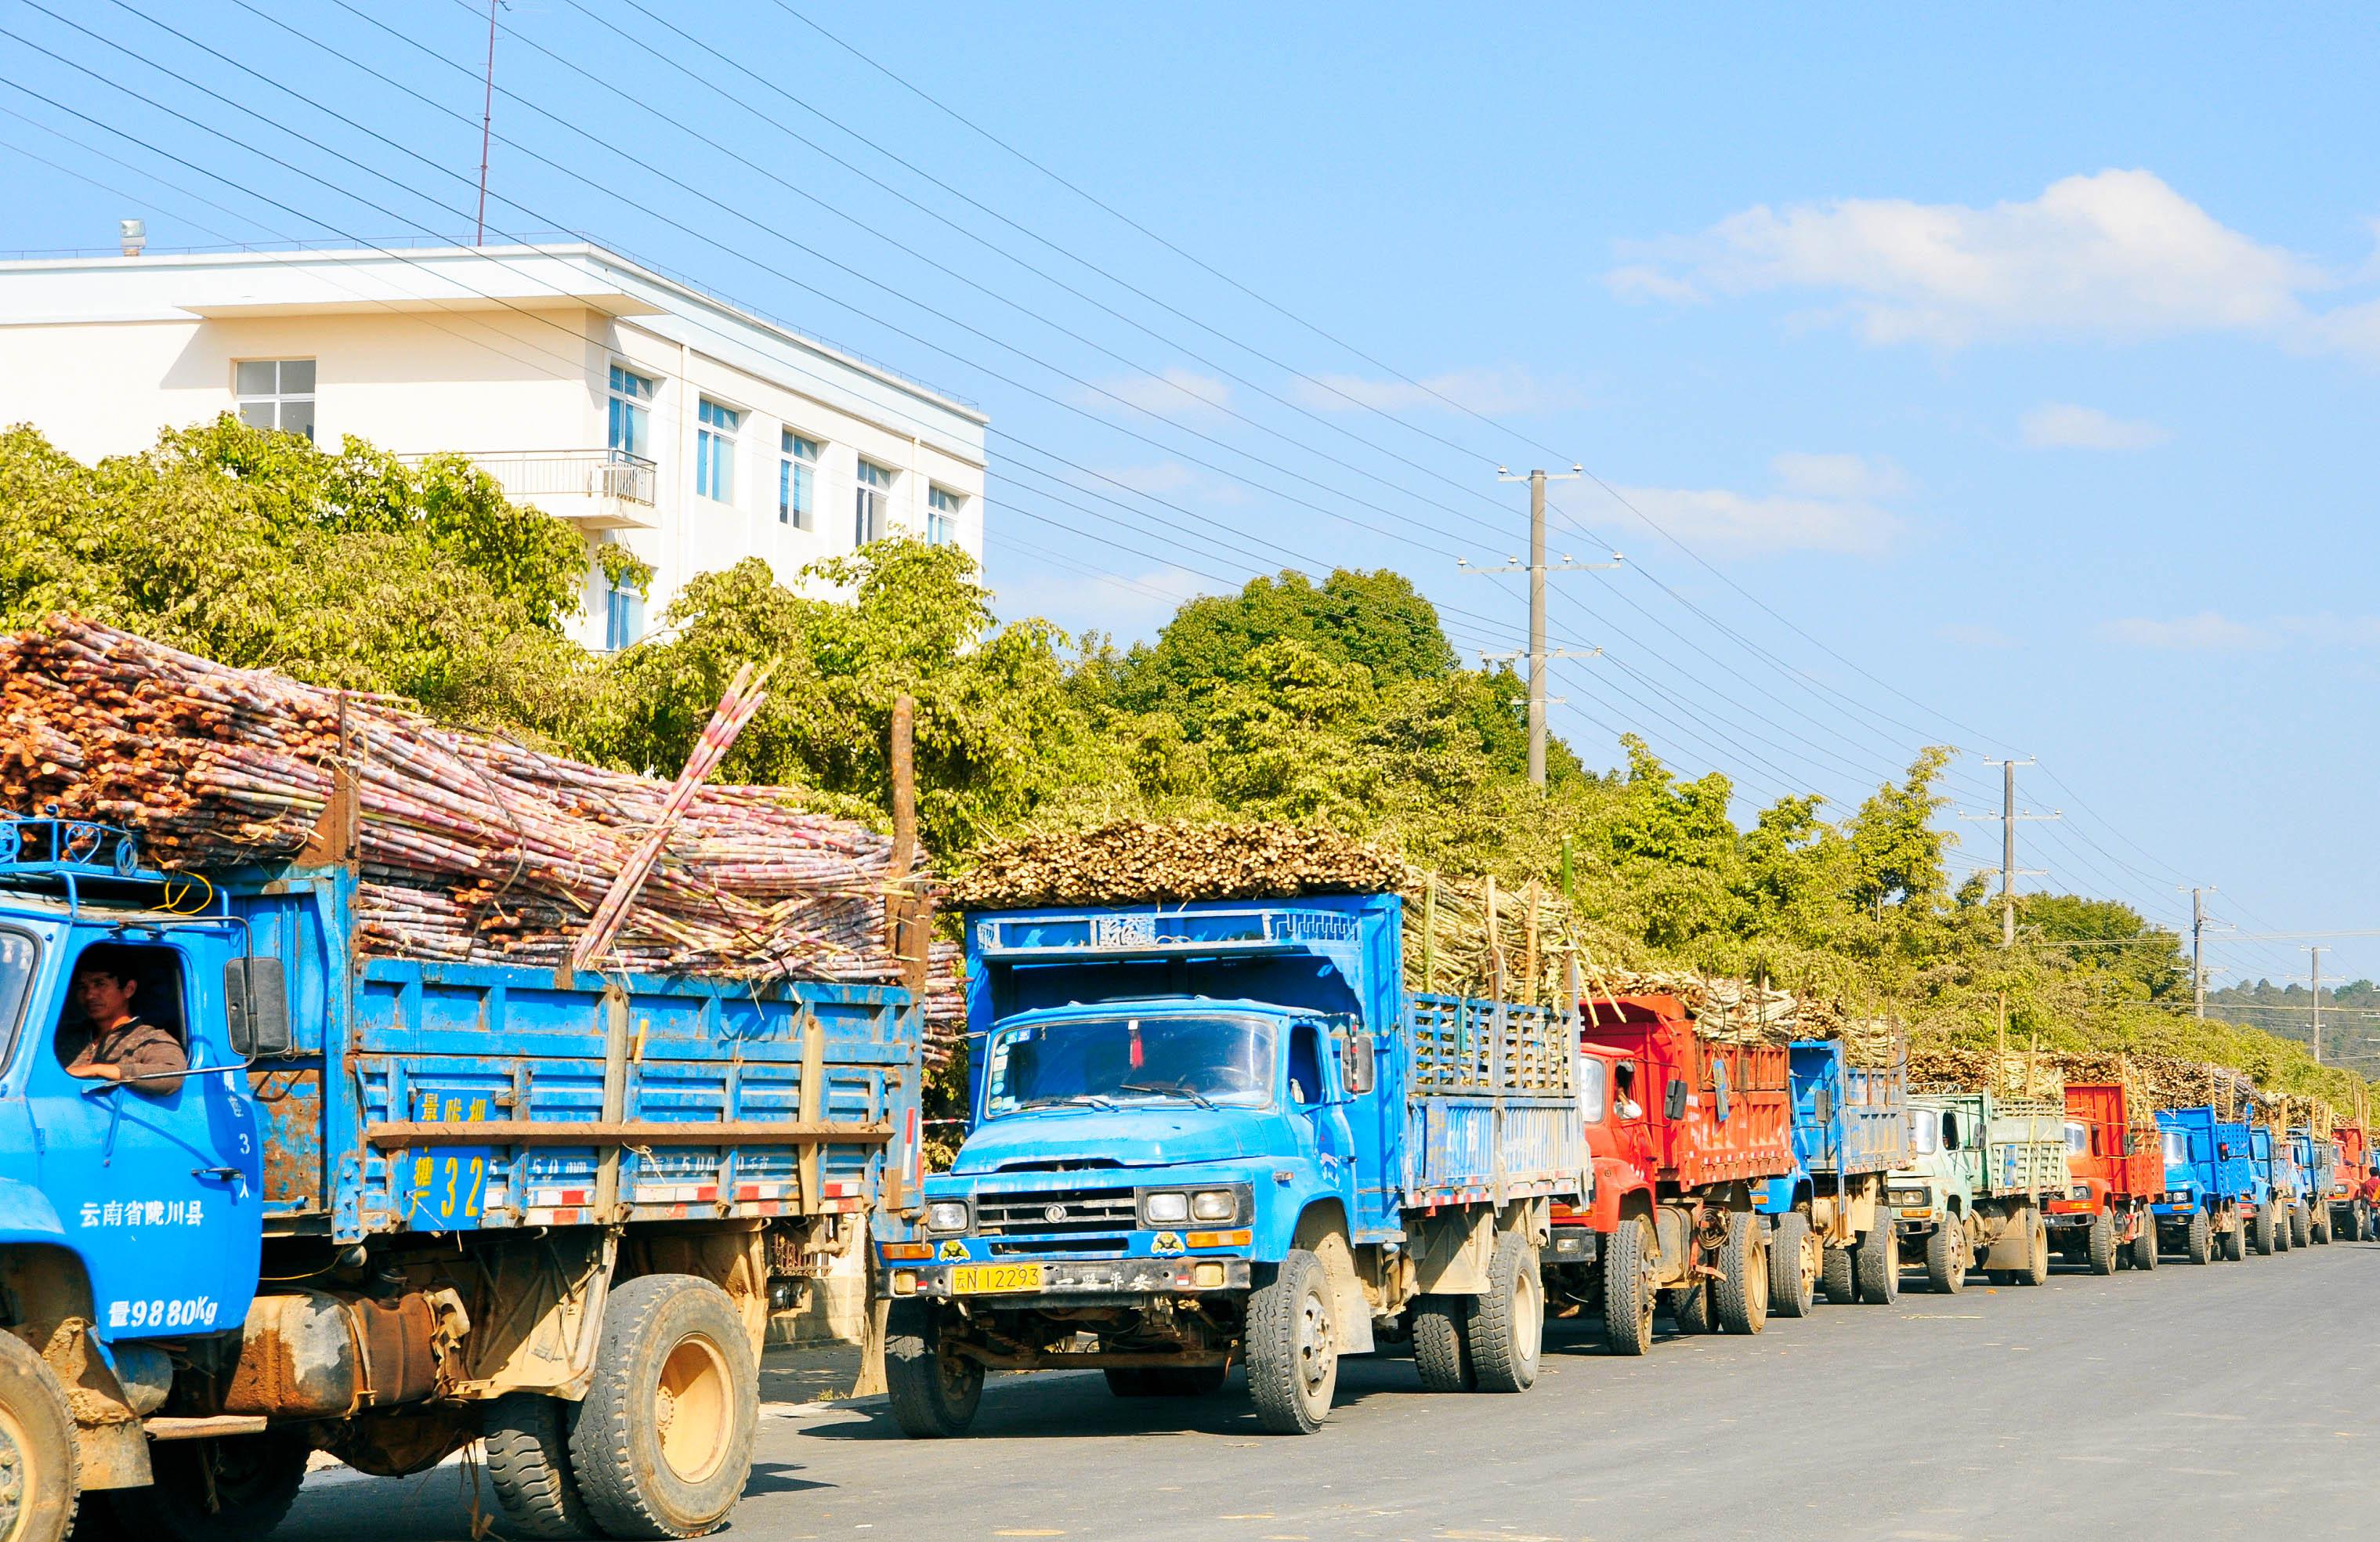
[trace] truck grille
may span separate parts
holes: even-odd
[[[977,1230],[985,1236],[1066,1236],[1090,1232],[1110,1233],[1136,1228],[1137,1215],[1134,1193],[1130,1188],[1114,1189],[1033,1191],[978,1196]]]

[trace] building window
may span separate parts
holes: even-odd
[[[310,359],[242,361],[235,365],[235,394],[239,418],[251,427],[314,438],[316,362]]]
[[[735,502],[735,434],[743,414],[705,398],[699,402],[696,467],[697,494],[722,503]]]
[[[634,588],[613,583],[609,586],[605,608],[605,650],[619,650],[638,641],[641,636],[644,606],[644,597]]]
[[[861,458],[856,463],[855,510],[855,545],[865,545],[882,537],[895,473],[891,469]]]
[[[617,455],[650,459],[650,407],[655,392],[655,382],[615,364],[611,367],[607,445]]]
[[[779,500],[779,522],[806,530],[814,528],[815,485],[820,451],[820,443],[786,429],[782,434]]]
[[[927,528],[927,543],[936,545],[955,543],[958,516],[965,503],[965,497],[939,486],[929,486]]]

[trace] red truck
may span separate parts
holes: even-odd
[[[2333,1234],[2346,1241],[2380,1240],[2380,1172],[2375,1172],[2374,1153],[2369,1132],[2362,1123],[2339,1124],[2333,1133],[2338,1154],[2328,1200]]]
[[[1683,1331],[1760,1332],[1767,1319],[1769,1284],[1765,1226],[1754,1207],[1754,1185],[1793,1170],[1789,1052],[1784,1046],[1721,1043],[1699,1037],[1687,1008],[1671,995],[1594,997],[1582,1002],[1581,1111],[1595,1174],[1592,1199],[1583,1208],[1554,1204],[1548,1259],[1554,1290],[1603,1317],[1606,1344],[1615,1354],[1640,1355],[1650,1350],[1657,1300]]]
[[[2166,1188],[2163,1144],[2151,1109],[2130,1107],[2122,1083],[2067,1083],[2064,1095],[2070,1187],[2065,1196],[2046,1198],[2043,1208],[2053,1244],[2067,1262],[2086,1264],[2095,1274],[2109,1275],[2122,1266],[2153,1270],[2158,1259],[2156,1229],[2150,1207],[2159,1202]]]

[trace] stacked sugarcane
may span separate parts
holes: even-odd
[[[1114,905],[1394,892],[1402,885],[1408,870],[1398,857],[1331,832],[1272,823],[1246,825],[1125,820],[1087,830],[1031,834],[986,847],[972,869],[948,885],[949,898],[965,910],[995,910],[1076,905]]]
[[[891,841],[850,821],[799,810],[783,789],[664,783],[555,757],[500,739],[441,729],[391,698],[312,688],[268,672],[231,669],[103,625],[65,615],[0,642],[0,798],[17,811],[43,808],[134,829],[152,859],[188,869],[245,865],[320,851],[336,773],[344,769],[356,791],[357,926],[366,953],[457,961],[563,965],[613,894],[610,938],[587,962],[601,968],[868,983],[899,977],[883,929]],[[650,872],[622,884],[650,846]]]

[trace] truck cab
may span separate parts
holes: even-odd
[[[2331,1197],[2335,1190],[2339,1150],[2333,1137],[2315,1135],[2308,1126],[2293,1126],[2289,1134],[2289,1149],[2300,1178],[2299,1210],[2305,1232],[2304,1243],[2316,1245],[2327,1245],[2332,1239]]]
[[[2152,1122],[2134,1123],[2129,1091],[2121,1082],[2068,1083],[2064,1092],[2070,1184],[2067,1192],[2045,1201],[2046,1221],[2062,1256],[2104,1276],[2123,1267],[2153,1270],[2158,1260],[2158,1237],[2149,1205],[2164,1191],[2163,1147]]]
[[[1793,1170],[1759,1184],[1756,1205],[1770,1225],[1771,1306],[1779,1316],[1799,1317],[1808,1314],[1820,1283],[1830,1302],[1888,1305],[1898,1299],[1900,1262],[1894,1218],[1883,1199],[1883,1175],[1910,1160],[1906,1066],[1871,1067],[1854,1064],[1845,1045],[1837,1039],[1800,1039],[1790,1045]]]
[[[2069,1191],[2062,1111],[2052,1105],[2000,1100],[1980,1091],[1919,1094],[1912,1098],[1912,1159],[1887,1176],[1887,1202],[1895,1214],[1902,1261],[1924,1266],[1931,1288],[1944,1294],[1961,1291],[1970,1268],[1982,1267],[2002,1284],[2039,1285],[2048,1279],[2049,1242],[2039,1201]]]
[[[2245,1123],[2223,1119],[2212,1106],[2161,1111],[2156,1114],[2166,1170],[2165,1191],[2152,1208],[2165,1247],[2180,1252],[2193,1264],[2244,1257],[2256,1188],[2250,1128]]]

